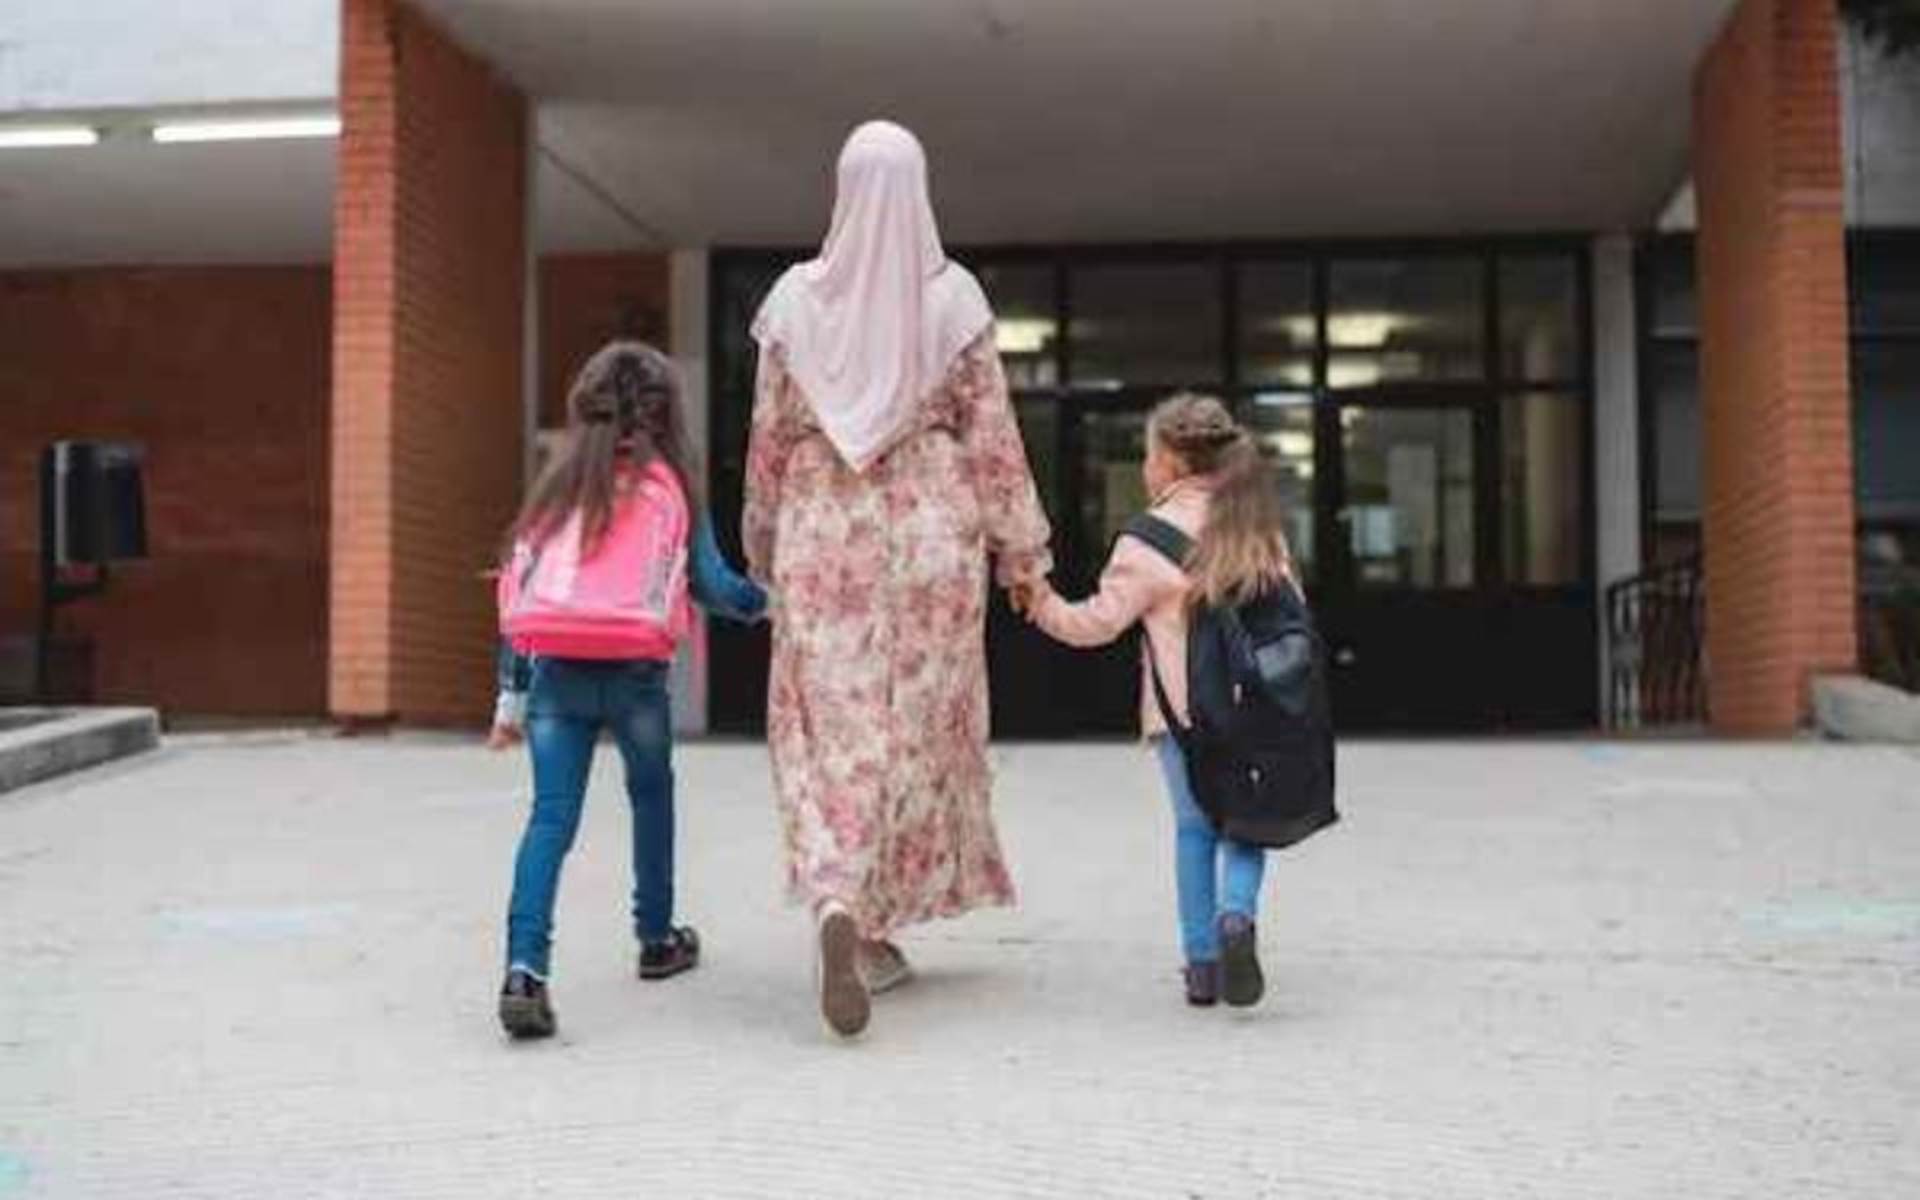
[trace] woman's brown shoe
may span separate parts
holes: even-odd
[[[819,952],[818,977],[821,1014],[828,1028],[841,1037],[853,1037],[865,1030],[870,1018],[870,997],[859,970],[861,939],[855,922],[845,910],[836,907],[825,910],[820,917],[818,929]]]
[[[860,965],[861,976],[870,995],[880,995],[906,984],[914,977],[912,967],[899,947],[890,941],[884,939],[875,941],[864,941],[861,946]]]

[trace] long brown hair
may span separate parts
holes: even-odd
[[[1235,605],[1284,584],[1292,575],[1284,529],[1284,515],[1276,480],[1249,432],[1237,423],[1220,399],[1184,392],[1164,400],[1149,416],[1148,435],[1156,445],[1176,455],[1190,470],[1213,481],[1208,517],[1186,569],[1193,584],[1189,599],[1196,605]]]
[[[699,505],[681,405],[681,384],[672,360],[653,346],[634,340],[615,340],[589,357],[573,380],[567,403],[569,422],[563,442],[539,476],[513,526],[511,535],[539,545],[552,536],[577,512],[582,515],[583,551],[590,554],[603,539],[613,518],[620,468],[662,463],[674,474],[694,511]]]

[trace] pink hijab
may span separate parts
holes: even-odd
[[[993,315],[979,284],[967,270],[945,257],[929,200],[925,156],[915,135],[895,123],[874,120],[853,131],[839,157],[836,201],[830,230],[818,257],[789,269],[776,283],[753,324],[753,335],[766,353],[777,351],[832,442],[853,470],[862,471],[886,451],[909,424],[923,398],[940,386],[957,355],[992,326]]]

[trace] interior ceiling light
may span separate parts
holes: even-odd
[[[1346,349],[1377,349],[1383,347],[1394,334],[1412,328],[1417,322],[1404,314],[1358,310],[1332,313],[1327,317],[1327,335],[1331,347]],[[1273,327],[1285,333],[1294,346],[1312,347],[1317,337],[1317,324],[1312,316],[1290,316],[1279,319]]]
[[[1056,331],[1054,322],[1050,319],[1013,317],[997,319],[996,324],[996,344],[999,351],[1005,354],[1029,354],[1041,352],[1054,337]]]
[[[0,127],[0,149],[15,149],[94,146],[100,141],[100,131],[90,126],[72,125],[68,126],[26,126]]]
[[[309,139],[337,137],[340,131],[339,116],[330,115],[223,120],[205,120],[170,122],[155,125],[150,133],[155,143],[172,144],[259,140]]]

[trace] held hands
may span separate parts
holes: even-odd
[[[1030,622],[1034,621],[1038,611],[1055,593],[1049,580],[1042,575],[1016,582],[1008,590],[1009,601],[1015,612]]]

